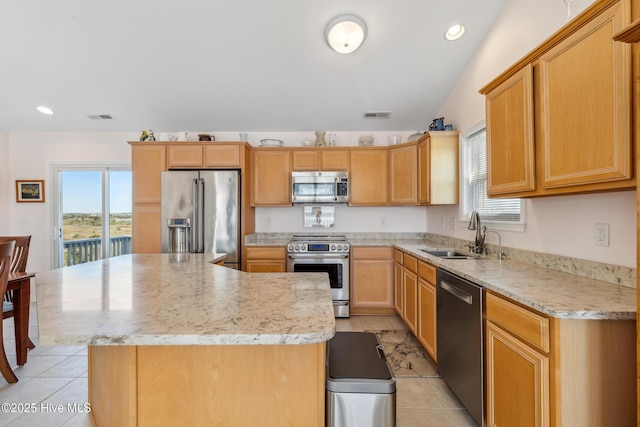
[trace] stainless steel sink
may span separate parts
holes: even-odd
[[[437,250],[419,249],[422,251],[430,255],[445,259],[475,259],[480,258],[476,255],[471,253],[467,253],[454,250]]]

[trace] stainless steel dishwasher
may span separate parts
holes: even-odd
[[[437,285],[437,330],[438,362],[437,366],[439,373],[472,416],[479,426],[483,426],[483,414],[484,410],[483,397],[483,329],[482,318],[483,308],[483,288],[445,270],[437,269],[436,275]]]

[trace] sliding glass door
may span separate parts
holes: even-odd
[[[56,216],[55,267],[63,267],[97,260],[108,257],[131,253],[131,172],[129,168],[103,166],[103,167],[60,166],[55,168]]]

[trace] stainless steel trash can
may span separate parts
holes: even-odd
[[[375,333],[359,332],[338,332],[328,343],[326,386],[326,427],[396,427],[396,387],[395,378],[387,362]]]
[[[185,253],[190,251],[190,218],[172,218],[167,220],[169,231],[169,253]]]

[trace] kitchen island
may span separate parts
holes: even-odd
[[[39,273],[36,282],[40,343],[47,345],[89,345],[89,396],[94,424],[99,426],[174,425],[279,425],[324,425],[325,343],[336,333],[328,277],[318,273],[272,274],[251,274],[211,264],[212,256],[205,254],[132,254],[66,268]]]

